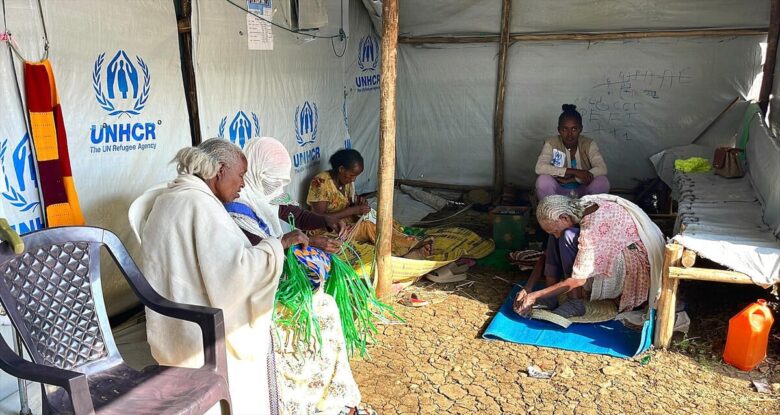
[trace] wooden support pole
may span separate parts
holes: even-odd
[[[685,268],[689,268],[693,267],[696,261],[697,255],[695,251],[684,249],[683,252],[682,256],[681,263]]]
[[[541,41],[585,41],[630,40],[635,39],[658,38],[703,37],[724,37],[747,36],[757,36],[767,34],[768,28],[760,28],[736,29],[695,29],[668,31],[624,32],[589,33],[560,33],[538,34],[512,34],[509,38],[510,42]],[[483,36],[440,36],[406,37],[399,38],[399,43],[408,44],[454,44],[477,43],[491,43],[500,42],[501,35],[485,35]]]
[[[177,15],[177,24],[178,28],[181,59],[181,67],[185,93],[186,102],[189,116],[192,145],[198,145],[201,141],[201,137],[199,121],[197,93],[193,60],[192,45],[191,20],[191,0],[181,0],[181,6],[180,15]]]
[[[726,283],[743,284],[754,284],[753,280],[747,275],[739,272],[715,269],[695,268],[690,268],[670,267],[669,272],[669,278],[674,279],[679,279]]]
[[[767,36],[766,60],[764,64],[762,82],[758,102],[760,108],[763,114],[767,113],[770,95],[773,87],[774,76],[778,49],[778,39],[780,35],[780,0],[772,0],[770,12],[769,30]]]
[[[398,0],[383,0],[383,32],[381,45],[380,122],[378,179],[378,201],[377,224],[378,229],[377,252],[377,281],[376,288],[377,296],[381,299],[390,295],[393,273],[391,258],[391,241],[392,237],[394,177],[395,177],[396,111],[397,51],[398,29]]]
[[[656,347],[663,348],[668,348],[672,337],[675,317],[676,297],[679,280],[668,277],[670,267],[679,267],[683,251],[683,246],[676,244],[667,244],[664,253],[664,260],[662,272],[661,291],[661,295],[658,303],[655,330],[655,334],[654,343]]]
[[[501,23],[501,31],[498,58],[498,71],[494,113],[493,131],[494,133],[494,165],[493,198],[494,202],[499,202],[502,195],[503,195],[505,162],[504,157],[504,113],[505,91],[509,41],[512,0],[503,0]]]

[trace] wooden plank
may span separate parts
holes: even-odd
[[[624,40],[656,38],[705,37],[721,37],[754,36],[764,35],[768,33],[768,28],[761,27],[759,28],[735,29],[687,29],[668,31],[624,32],[582,33],[517,34],[510,34],[510,42],[541,41],[585,41],[589,42],[611,40]],[[480,36],[435,36],[413,37],[405,36],[399,38],[399,43],[408,44],[453,44],[476,43],[493,43],[500,42],[502,35],[484,35]]]
[[[501,23],[501,34],[499,46],[497,86],[495,101],[493,126],[494,138],[494,160],[493,197],[494,202],[498,202],[503,194],[505,161],[504,156],[504,117],[506,78],[508,59],[508,54],[512,0],[503,0]]]
[[[404,179],[396,179],[395,183],[399,185],[406,185],[424,188],[435,189],[459,190],[463,191],[474,190],[491,190],[493,186],[487,186],[451,184],[439,183],[425,181]]]
[[[667,348],[670,344],[672,336],[675,316],[676,298],[677,290],[679,283],[679,279],[670,278],[670,267],[676,267],[680,265],[683,249],[682,245],[674,244],[667,244],[664,253],[664,260],[662,272],[661,293],[657,309],[656,326],[654,342],[656,347]]]
[[[381,44],[380,85],[380,125],[378,179],[378,200],[377,223],[378,232],[377,249],[377,273],[376,292],[378,297],[385,300],[391,293],[391,287],[393,275],[391,256],[391,246],[393,218],[393,200],[395,169],[396,145],[396,98],[397,64],[398,16],[398,0],[383,0],[383,32]]]
[[[697,256],[696,252],[688,249],[684,249],[683,252],[681,260],[681,264],[686,268],[691,268],[695,264]]]
[[[674,267],[674,266],[669,269],[669,278],[690,280],[717,282],[741,284],[754,284],[751,278],[743,273],[733,271],[699,268],[688,268]]]
[[[772,0],[770,14],[769,28],[767,36],[767,42],[766,57],[763,70],[763,74],[761,88],[759,94],[758,104],[763,114],[766,114],[768,107],[769,99],[773,86],[774,77],[778,47],[778,38],[780,35],[780,0]]]

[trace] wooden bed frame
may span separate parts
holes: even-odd
[[[657,308],[656,325],[654,340],[655,347],[662,348],[669,348],[672,336],[676,312],[675,308],[676,304],[677,291],[680,280],[691,280],[741,284],[753,284],[752,279],[745,274],[739,272],[716,269],[693,267],[697,255],[694,251],[686,249],[681,245],[676,243],[670,243],[665,247],[661,286],[661,293]]]

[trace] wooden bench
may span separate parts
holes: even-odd
[[[780,142],[770,134],[760,117],[755,116],[750,123],[747,145],[747,176],[739,179],[727,179],[705,173],[693,174],[675,173],[673,194],[678,202],[677,234],[665,248],[660,295],[657,309],[654,345],[664,349],[670,345],[674,323],[677,291],[680,280],[691,280],[741,284],[756,284],[758,280],[762,286],[780,283],[780,194]],[[716,263],[713,267],[695,267],[698,256]]]

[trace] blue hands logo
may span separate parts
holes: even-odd
[[[100,54],[95,62],[92,77],[93,89],[96,95],[96,99],[99,105],[112,116],[133,115],[139,115],[146,105],[151,85],[149,68],[141,58],[136,55],[136,62],[142,73],[143,79],[139,77],[139,73],[133,62],[124,50],[119,50],[106,66],[105,86],[102,81],[101,74],[105,57],[105,53]],[[107,96],[104,92],[104,85]]]
[[[316,104],[306,101],[303,105],[296,107],[295,118],[295,128],[296,140],[299,146],[303,146],[310,143],[314,143],[316,140],[318,124],[318,112]]]
[[[9,179],[5,166],[5,159],[8,148],[8,140],[3,140],[0,144],[0,165],[2,165],[2,171],[4,178],[5,191],[1,193],[3,198],[7,201],[20,212],[25,212],[33,210],[40,205],[40,201],[28,201],[24,194],[29,186],[32,189],[38,189],[38,183],[32,154],[30,150],[30,144],[29,135],[25,134],[23,138],[15,148],[12,155],[12,163],[15,179],[15,183]]]
[[[227,125],[227,116],[222,118],[220,122],[218,136],[221,138],[228,138],[232,143],[236,144],[243,149],[248,141],[254,137],[259,137],[261,134],[261,126],[259,117],[256,113],[250,112],[251,116],[251,120],[245,111],[238,111],[233,118],[228,128],[228,137],[225,137],[225,129]]]
[[[360,69],[364,72],[374,70],[377,68],[379,61],[379,45],[377,40],[371,35],[367,35],[361,39],[359,45],[357,62]]]

